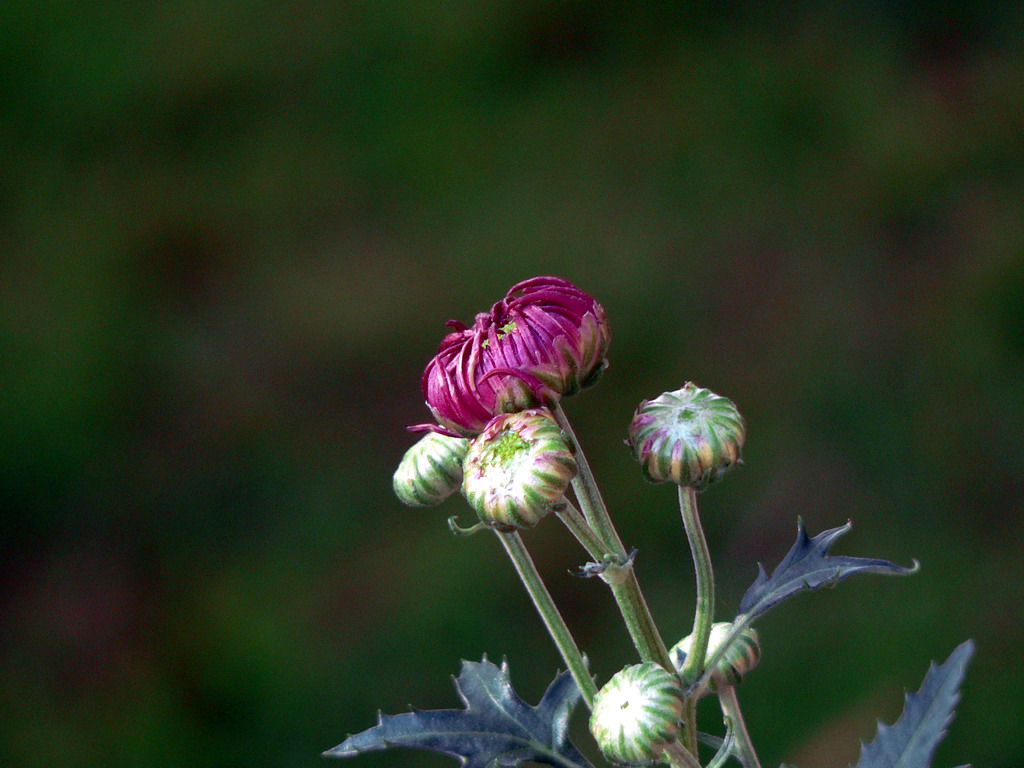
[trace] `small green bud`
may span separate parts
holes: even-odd
[[[748,627],[734,639],[716,665],[710,676],[713,688],[738,685],[747,673],[759,664],[761,654],[758,634],[755,629]],[[730,622],[713,623],[709,639],[706,659],[716,653],[726,639],[733,626]],[[675,645],[669,652],[677,669],[681,670],[692,647],[693,635],[688,635]]]
[[[408,449],[393,477],[393,487],[396,494],[403,503],[410,506],[430,506],[439,504],[460,488],[463,478],[463,461],[469,446],[469,440],[430,432]]]
[[[648,479],[656,483],[671,481],[682,486],[691,486],[700,491],[719,479],[731,468],[741,463],[741,451],[745,438],[745,423],[732,401],[689,383],[675,392],[666,392],[654,399],[641,402],[630,423],[628,443]]]
[[[614,763],[636,765],[649,763],[658,759],[669,745],[676,740],[683,711],[683,690],[679,679],[654,662],[645,662],[641,664],[626,667],[611,678],[594,699],[590,722],[590,729],[604,755]]]
[[[547,408],[537,408],[497,416],[490,420],[479,435],[471,441],[464,463],[463,493],[483,522],[504,530],[531,527],[550,512],[563,500],[566,489],[577,471],[573,448]]]

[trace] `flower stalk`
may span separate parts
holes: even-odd
[[[565,499],[564,503],[555,509],[555,513],[567,528],[596,563],[604,563],[610,553],[604,543],[593,530],[577,507]]]
[[[678,490],[680,511],[693,559],[696,578],[696,603],[693,630],[693,645],[681,672],[684,681],[688,683],[696,679],[703,670],[714,617],[714,579],[710,553],[699,517],[695,491],[692,487],[679,486]]]
[[[720,768],[726,764],[733,753],[735,742],[735,738],[731,722],[727,716],[724,720],[726,727],[726,734],[715,754],[705,768]]]
[[[657,663],[664,668],[672,669],[666,646],[658,631],[640,587],[631,562],[627,562],[616,574],[622,578],[606,578],[635,647],[643,660]]]
[[[592,707],[597,688],[588,670],[586,661],[555,604],[518,532],[514,531],[503,532],[495,529],[495,532],[509,556],[518,574],[578,687],[588,708]]]
[[[734,686],[720,686],[717,692],[723,714],[731,728],[734,741],[733,752],[745,768],[761,768],[761,766],[745,723]]]
[[[552,410],[559,426],[576,448],[575,456],[578,472],[572,483],[585,521],[604,545],[606,551],[596,558],[600,562],[605,555],[612,555],[622,565],[610,567],[602,577],[609,585],[634,644],[642,660],[655,662],[668,671],[674,670],[667,648],[656,626],[634,572],[631,560],[614,526],[585,455],[560,404],[555,403]]]
[[[679,485],[678,489],[679,505],[684,527],[692,554],[696,577],[696,599],[692,645],[680,674],[684,683],[690,683],[700,676],[703,669],[714,617],[714,578],[710,555],[699,517],[695,489],[691,486]],[[687,697],[684,702],[684,716],[689,734],[697,734],[696,710],[699,699],[699,691]]]
[[[680,768],[702,768],[699,760],[691,754],[689,750],[681,743],[677,741],[669,745],[665,751],[671,764]]]
[[[573,480],[572,485],[578,499],[584,515],[588,523],[603,541],[609,550],[617,554],[626,555],[625,548],[617,532],[598,488],[591,468],[572,427],[560,403],[556,403],[551,409],[559,426],[575,446],[578,474]]]

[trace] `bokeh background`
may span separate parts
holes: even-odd
[[[598,387],[566,403],[670,643],[689,631],[694,595],[672,489],[644,484],[621,439],[636,402],[692,380],[737,400],[750,425],[745,467],[701,499],[719,577],[719,617],[731,617],[760,560],[774,565],[792,542],[798,514],[813,532],[855,520],[837,552],[924,563],[914,579],[863,578],[790,602],[760,622],[765,660],[740,691],[765,766],[845,767],[881,717],[891,722],[928,667],[968,636],[978,641],[958,717],[934,764],[1018,768],[1024,761],[1024,677],[1019,650],[1024,620],[1024,519],[1024,5],[990,2],[715,3],[502,1],[109,3],[8,0],[0,12],[0,764],[6,767],[322,766],[319,753],[374,722],[375,712],[457,705],[449,678],[461,659],[508,657],[517,689],[535,702],[560,663],[494,539],[451,537],[444,519],[471,514],[458,499],[424,512],[401,508],[390,491],[391,473],[412,439],[403,426],[426,420],[418,379],[451,317],[469,321],[518,280],[545,272],[570,278],[605,303],[614,331],[610,369]],[[552,520],[526,538],[601,680],[635,658],[604,586],[567,575],[585,557]],[[444,756],[410,752],[360,756],[353,768],[455,765]]]

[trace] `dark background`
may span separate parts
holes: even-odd
[[[639,548],[638,572],[669,642],[690,631],[693,581],[671,487],[645,485],[621,440],[636,402],[691,380],[736,400],[750,424],[745,467],[701,498],[719,578],[719,617],[730,618],[759,561],[778,562],[801,514],[812,532],[855,520],[836,552],[924,563],[913,579],[861,578],[787,604],[759,622],[765,659],[739,692],[764,765],[842,768],[882,717],[891,722],[928,667],[968,636],[978,642],[959,714],[935,764],[1019,767],[1024,761],[1022,522],[1024,378],[1024,6],[1018,3],[889,2],[668,4],[659,2],[109,3],[7,0],[0,14],[0,764],[10,767],[324,766],[318,753],[374,722],[375,712],[457,705],[449,678],[461,658],[508,657],[518,690],[535,702],[560,662],[494,539],[451,537],[444,518],[472,515],[457,498],[434,510],[403,509],[390,492],[391,473],[413,438],[402,427],[427,419],[418,380],[452,316],[468,322],[518,280],[546,272],[570,278],[605,304],[614,330],[610,369],[599,386],[566,403],[627,543]],[[585,557],[551,519],[526,538],[601,682],[635,657],[603,585],[567,576]],[[410,752],[359,757],[355,767],[455,765],[441,756]]]

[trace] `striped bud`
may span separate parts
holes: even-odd
[[[654,662],[645,662],[641,664],[626,667],[611,678],[594,699],[590,722],[590,729],[604,755],[614,763],[632,765],[646,764],[658,760],[669,745],[676,740],[683,711],[683,691],[679,679]]]
[[[469,440],[436,433],[428,433],[406,451],[393,478],[393,487],[396,494],[403,503],[410,506],[430,506],[439,504],[460,488],[463,478],[463,461],[469,446]]]
[[[641,402],[630,424],[628,442],[648,479],[656,483],[668,481],[702,490],[722,477],[727,471],[741,462],[741,451],[745,437],[745,424],[734,404],[729,400],[688,382],[683,388],[673,392],[666,392],[654,399]]]
[[[758,664],[761,654],[757,630],[748,627],[731,642],[725,652],[717,662],[710,678],[714,689],[724,686],[735,686],[742,682],[744,676]],[[710,659],[718,650],[726,639],[733,626],[730,622],[719,622],[712,625],[706,658]],[[689,635],[670,649],[670,655],[677,669],[681,671],[692,646],[693,636]]]
[[[537,408],[498,416],[490,420],[479,435],[471,441],[464,463],[463,493],[482,521],[503,530],[531,527],[555,508],[563,499],[568,485],[578,472],[573,448],[547,408]]]

